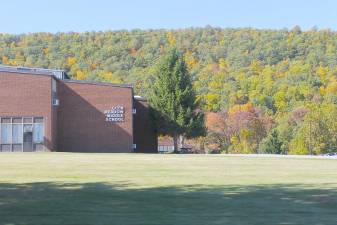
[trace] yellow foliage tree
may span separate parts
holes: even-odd
[[[221,98],[222,97],[218,94],[214,93],[209,93],[207,94],[206,94],[204,98],[206,103],[207,109],[209,110],[213,110],[215,107],[219,102]]]
[[[326,86],[325,88],[325,86],[321,86],[319,90],[320,90],[320,94],[323,96],[329,94],[337,94],[337,82],[336,78],[332,77],[329,82]]]
[[[79,80],[85,80],[87,76],[88,75],[84,74],[86,73],[80,70],[76,71],[76,79]]]
[[[253,108],[253,104],[250,102],[249,102],[245,104],[238,104],[231,107],[228,111],[229,114],[232,115],[238,112],[245,112],[251,110]]]
[[[67,62],[69,67],[70,67],[77,63],[77,61],[75,57],[68,57]]]
[[[220,58],[218,64],[219,62],[219,66],[220,70],[227,70],[228,69],[228,65],[227,61],[223,58]]]
[[[289,154],[308,155],[309,151],[307,147],[303,141],[300,138],[296,137],[290,142],[289,147]]]
[[[188,69],[192,70],[198,63],[199,62],[195,59],[190,51],[186,52],[184,55],[184,59],[188,67]]]
[[[253,60],[250,65],[250,70],[254,73],[252,74],[256,75],[260,74],[263,69],[263,67],[262,63],[258,60]]]
[[[175,46],[176,44],[176,39],[173,33],[174,32],[168,32],[167,34],[167,38],[170,46]]]
[[[324,96],[326,94],[326,90],[324,86],[321,86],[319,89],[321,95]]]
[[[320,66],[316,68],[316,74],[320,77],[323,82],[325,82],[329,71],[328,68],[329,67],[323,67],[321,64]]]
[[[42,50],[44,54],[45,55],[49,54],[50,50],[49,48],[43,48]]]
[[[328,84],[325,90],[326,94],[337,94],[337,82],[336,78],[332,78],[330,82]]]
[[[287,103],[286,94],[284,91],[279,91],[274,94],[273,98],[275,102],[275,106],[281,111],[282,111],[287,107]]]
[[[4,64],[8,65],[9,64],[9,60],[7,56],[2,56],[2,64]]]
[[[93,70],[97,69],[97,64],[93,63],[90,64],[90,69]]]
[[[122,79],[111,72],[109,71],[106,71],[99,73],[99,76],[103,81],[111,83],[119,84],[123,82]]]

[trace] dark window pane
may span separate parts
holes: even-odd
[[[1,151],[4,152],[10,152],[11,150],[11,145],[9,144],[2,144],[1,147]]]
[[[44,149],[44,148],[43,144],[34,144],[34,151],[43,151]]]
[[[13,120],[13,123],[22,123],[22,118],[20,117],[16,117],[18,118],[13,118],[12,122]]]
[[[22,150],[22,144],[13,144],[12,147],[12,151],[17,152],[21,152]]]
[[[23,121],[25,123],[32,123],[33,121],[33,119],[31,118],[24,118]]]
[[[33,150],[33,148],[32,143],[24,143],[23,146],[23,151],[26,152],[32,152]]]
[[[23,142],[26,143],[32,143],[33,137],[33,125],[31,124],[24,124],[23,131],[24,133],[23,138]]]
[[[35,117],[34,119],[34,123],[43,123],[43,118],[41,117]]]
[[[11,123],[11,118],[1,118],[1,122],[4,123]]]

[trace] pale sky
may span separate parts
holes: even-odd
[[[1,2],[0,7],[0,33],[10,33],[17,34],[21,33],[38,32],[98,31],[128,29],[128,30],[137,28],[144,29],[173,28],[202,27],[208,25],[225,28],[229,27],[233,28],[246,27],[279,29],[286,28],[291,28],[298,24],[305,30],[315,26],[320,29],[330,28],[337,31],[337,1],[329,0],[284,0],[280,1],[266,0],[235,0],[231,1],[225,0],[161,0],[118,0],[48,0],[12,0]]]

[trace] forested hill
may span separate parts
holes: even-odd
[[[294,73],[314,72],[320,64],[322,69],[328,69],[330,73],[335,70],[337,65],[337,33],[327,30],[301,32],[300,28],[296,27],[290,31],[286,30],[227,29],[207,27],[202,28],[175,30],[142,30],[103,32],[71,33],[39,33],[19,35],[12,35],[4,34],[0,35],[0,61],[4,64],[50,68],[58,68],[67,69],[73,78],[84,79],[104,80],[114,82],[125,82],[135,84],[139,84],[153,73],[152,66],[158,57],[170,46],[175,45],[185,52],[187,62],[196,79],[200,78],[202,83],[199,91],[205,91],[208,82],[204,81],[204,74],[216,73],[223,69],[237,79],[242,72],[249,77],[264,70],[273,70],[279,75],[287,72]],[[207,76],[209,80],[213,76]]]
[[[328,148],[321,139],[317,149],[328,149],[336,148],[336,121],[333,116],[337,116],[336,112],[337,96],[337,35],[335,31],[314,29],[304,32],[298,27],[288,30],[226,29],[208,27],[174,30],[141,30],[74,33],[38,33],[18,35],[0,34],[0,59],[2,64],[50,68],[60,68],[68,70],[72,78],[104,81],[116,83],[130,83],[134,85],[137,93],[146,96],[149,85],[154,72],[154,65],[158,58],[171,46],[175,46],[185,53],[186,62],[193,77],[199,100],[205,110],[217,111],[226,110],[237,112],[244,111],[251,106],[256,107],[271,118],[275,127],[288,132],[294,131],[291,137],[285,137],[285,142],[308,149],[308,139],[304,134],[306,113],[310,107],[314,113],[313,107],[319,106],[316,110],[323,119],[326,114],[325,123],[330,123],[330,128],[321,128],[317,130],[330,131],[330,136],[325,133],[322,137],[331,139]],[[323,126],[322,123],[317,122],[317,126]]]

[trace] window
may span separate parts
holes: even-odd
[[[20,117],[16,117],[18,118],[13,118],[12,122],[13,120],[13,123],[20,123],[21,125],[22,121],[22,118]]]
[[[43,123],[43,118],[41,117],[35,117],[34,119],[34,123]]]
[[[0,120],[0,151],[35,151],[44,149],[44,121],[43,117],[2,117]]]
[[[1,118],[1,123],[11,123],[11,118]]]
[[[16,143],[14,144],[19,144],[23,142],[23,135],[22,128],[22,124],[13,124],[12,127],[13,125],[12,135],[13,141],[12,139],[13,144]]]
[[[56,80],[53,79],[52,82],[52,93],[53,97],[57,98],[56,93],[57,95],[57,85]]]
[[[44,136],[43,133],[43,124],[34,124],[33,131],[33,142],[36,143],[43,143]]]
[[[57,84],[56,80],[52,79],[52,105],[56,106],[60,103],[58,103],[57,92]]]
[[[23,123],[32,123],[33,122],[32,118],[24,118],[23,121]]]
[[[12,124],[1,124],[1,143],[4,144],[10,144],[12,141],[12,134],[11,136],[12,130]]]

